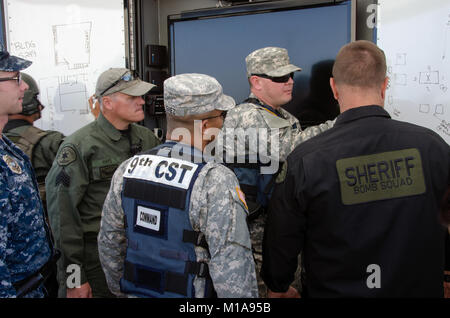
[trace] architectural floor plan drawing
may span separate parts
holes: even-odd
[[[385,108],[394,119],[411,122],[435,130],[450,144],[450,92],[448,88],[450,84],[450,2],[446,0],[432,0],[428,1],[414,0],[379,0],[378,12],[379,16],[377,30],[377,45],[385,51],[388,67],[389,84],[386,94]]]
[[[92,22],[84,22],[80,23],[59,25],[55,25],[52,27],[53,33],[55,56],[55,65],[66,65],[70,69],[79,69],[88,67],[91,59],[90,45]]]

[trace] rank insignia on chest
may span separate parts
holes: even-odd
[[[19,164],[15,159],[8,155],[3,155],[3,160],[8,166],[10,170],[14,173],[18,174],[22,174],[22,169]]]

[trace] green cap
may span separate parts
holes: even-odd
[[[132,96],[140,96],[144,95],[154,87],[157,86],[156,85],[143,81],[138,78],[134,77],[129,69],[123,68],[110,68],[110,69],[102,73],[99,77],[97,81],[95,94],[97,98],[119,92]]]

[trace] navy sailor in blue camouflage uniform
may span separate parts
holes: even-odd
[[[29,158],[4,135],[0,135],[0,298],[13,297],[41,298],[46,296],[46,291],[43,285],[51,270],[50,262],[55,254],[51,241],[50,232],[46,222],[43,208],[39,194],[38,185]],[[0,55],[0,133],[8,120],[8,115],[21,112],[24,93],[29,87],[21,78],[20,71],[28,67],[32,62],[11,55],[6,51],[1,50]]]

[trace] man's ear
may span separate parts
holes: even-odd
[[[381,90],[381,96],[383,100],[385,99],[385,95],[387,87],[389,83],[389,77],[385,77],[385,79],[382,85]]]
[[[210,127],[210,124],[208,119],[204,120],[202,120],[201,123],[202,132],[203,132],[208,128]]]
[[[257,76],[250,76],[249,81],[251,85],[252,88],[256,90],[261,90],[262,88],[261,82],[259,77]]]
[[[113,110],[114,106],[112,99],[113,98],[109,95],[107,96],[101,97],[102,99],[103,105],[103,109],[108,110]]]
[[[333,93],[334,98],[337,100],[338,100],[339,96],[338,90],[337,89],[336,84],[333,77],[331,77],[330,80],[330,86]]]

